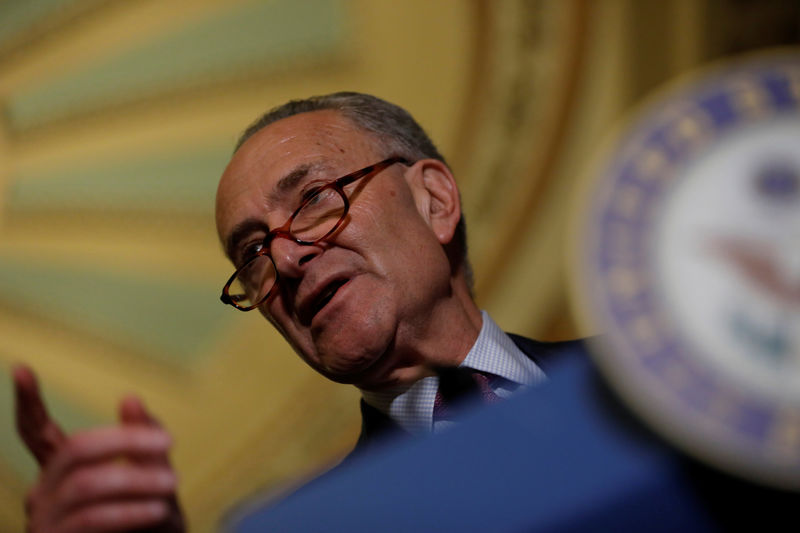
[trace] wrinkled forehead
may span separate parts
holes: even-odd
[[[246,141],[234,155],[222,176],[217,190],[216,209],[217,229],[221,240],[225,240],[232,227],[245,218],[252,217],[257,209],[267,210],[272,202],[297,181],[306,175],[328,176],[332,179],[338,177],[338,173],[346,173],[371,163],[383,152],[375,137],[359,128],[351,121],[335,111],[327,110],[304,113],[282,119],[261,129]]]

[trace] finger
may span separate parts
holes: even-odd
[[[119,408],[119,416],[122,423],[128,425],[138,425],[161,428],[161,424],[147,409],[143,401],[135,395],[127,395],[121,402]],[[185,525],[176,492],[177,488],[164,500],[168,508],[168,518],[156,528],[148,528],[146,533],[185,531]],[[150,465],[168,469],[174,475],[168,455],[165,453],[159,456],[152,456],[144,459],[134,460],[138,465]],[[144,533],[143,529],[135,533]]]
[[[105,502],[81,508],[59,521],[60,531],[67,533],[103,533],[124,531],[156,525],[166,519],[169,509],[163,500],[155,499],[142,501],[134,500],[118,502],[117,501]]]
[[[88,430],[74,435],[60,446],[43,473],[42,482],[51,487],[57,486],[67,473],[77,467],[90,463],[119,458],[133,459],[160,456],[166,454],[172,441],[169,436],[163,429],[134,426],[113,426]]]
[[[126,462],[115,461],[76,469],[65,478],[59,487],[54,501],[59,502],[59,515],[82,505],[105,500],[148,499],[171,496],[176,488],[176,477],[168,468],[157,466],[141,466]]]
[[[126,425],[141,425],[139,426],[162,428],[160,422],[149,412],[140,398],[134,395],[128,395],[120,402],[119,411],[119,417],[121,422]],[[168,519],[161,523],[158,528],[148,528],[146,533],[184,531],[185,527],[176,492],[178,488],[165,498],[165,502],[168,508]],[[138,465],[150,465],[168,469],[173,473],[168,454],[165,454],[134,460]],[[135,533],[144,533],[143,529]]]
[[[13,379],[15,387],[15,400],[16,426],[20,436],[39,464],[43,465],[52,457],[56,450],[66,439],[65,435],[56,422],[52,420],[42,399],[35,373],[28,367],[21,364],[13,368]]]
[[[141,399],[134,395],[128,395],[120,402],[119,411],[119,417],[121,422],[126,425],[135,425],[158,428],[162,427],[160,423],[146,408]],[[169,457],[165,454],[161,456],[150,456],[144,459],[151,463],[169,466]]]
[[[149,413],[141,399],[134,395],[128,395],[120,402],[119,411],[119,419],[124,424],[136,424],[147,425],[157,427],[161,427],[159,421]]]

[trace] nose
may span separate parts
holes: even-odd
[[[284,278],[297,278],[301,277],[306,266],[309,262],[322,253],[322,249],[318,244],[306,245],[299,244],[289,237],[280,235],[274,238],[270,245],[270,253],[280,276]]]

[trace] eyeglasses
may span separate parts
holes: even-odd
[[[358,180],[375,174],[396,163],[411,165],[406,159],[399,157],[392,157],[349,174],[312,190],[283,225],[273,230],[264,238],[261,248],[238,268],[223,287],[220,299],[224,304],[229,304],[242,311],[249,311],[256,308],[266,300],[277,283],[279,276],[273,259],[269,254],[270,244],[274,238],[284,238],[292,240],[301,245],[313,245],[334,233],[346,218],[350,205],[344,187]]]

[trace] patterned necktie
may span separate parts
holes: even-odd
[[[496,403],[502,399],[492,390],[490,383],[490,376],[486,374],[473,369],[462,367],[447,367],[438,369],[439,379],[439,387],[434,402],[433,417],[434,421],[445,420],[451,420],[458,415],[458,404],[465,400],[480,397],[484,403]]]

